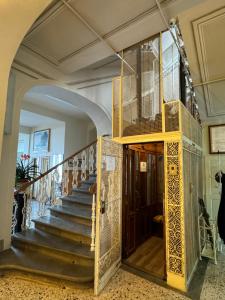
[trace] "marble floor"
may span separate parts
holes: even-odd
[[[200,300],[224,300],[225,298],[225,254],[224,252],[219,254],[218,259],[218,264],[216,265],[211,262],[209,262],[207,268],[203,285]]]
[[[130,300],[136,299],[145,300],[155,299],[154,300],[164,299],[169,300],[182,300],[189,299],[171,290],[167,289],[121,269],[120,269],[99,297],[93,297],[93,289],[79,289],[72,286],[74,285],[63,282],[58,282],[40,281],[40,279],[34,276],[28,276],[13,272],[0,277],[0,299],[3,300],[55,300],[117,300],[123,299]]]
[[[99,297],[93,297],[93,290],[89,288],[83,289],[78,288],[68,282],[58,281],[51,281],[48,279],[40,279],[39,277],[15,272],[10,272],[0,276],[0,300],[7,300],[69,300],[118,300],[122,299],[131,300],[135,299],[146,300],[159,300],[163,299],[170,300],[184,300],[189,298],[174,291],[161,286],[121,269],[120,269],[113,278]],[[207,268],[200,298],[202,300],[214,300],[225,299],[225,255],[220,255],[218,265],[215,265],[209,262]]]

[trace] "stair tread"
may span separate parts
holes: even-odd
[[[62,279],[69,280],[80,283],[85,283],[93,281],[94,274],[93,273],[93,267],[83,266],[76,264],[69,263],[34,251],[30,251],[27,253],[17,248],[11,247],[12,248],[2,252],[0,258],[0,269],[15,269],[30,272]]]
[[[89,188],[82,186],[84,187],[81,186],[77,188],[73,188],[72,191],[75,193],[79,193],[86,194],[91,196],[93,195],[89,192]]]
[[[73,195],[68,195],[70,196],[65,196],[60,199],[63,200],[64,200],[76,203],[83,204],[89,206],[93,205],[92,204],[92,197],[87,198],[85,197],[81,197]]]
[[[64,252],[68,252],[74,254],[84,257],[89,258],[93,258],[93,252],[90,251],[90,246],[63,238],[63,237],[56,236],[52,234],[38,230],[39,229],[29,229],[21,233],[18,233],[14,234],[13,239],[20,240],[37,245],[54,249]]]
[[[59,212],[68,215],[76,217],[79,217],[90,220],[91,218],[91,210],[84,208],[73,208],[65,206],[57,205],[59,206],[54,206],[51,208],[49,209],[52,211]]]
[[[90,227],[86,225],[73,222],[69,221],[63,220],[59,218],[51,216],[44,216],[37,219],[33,220],[31,220],[35,223],[40,223],[45,225],[48,226],[56,228],[60,230],[67,231],[71,233],[78,234],[89,237],[91,236],[91,229]]]

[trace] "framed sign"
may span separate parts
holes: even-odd
[[[140,172],[147,172],[147,162],[143,161],[141,161],[140,164]]]
[[[46,130],[35,131],[33,134],[33,151],[38,152],[38,151],[42,151],[49,152],[50,150],[50,129],[44,129]]]
[[[210,153],[212,154],[225,153],[225,124],[221,124],[223,125],[217,125],[209,126],[209,143]]]

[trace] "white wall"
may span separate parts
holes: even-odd
[[[17,155],[18,157],[18,154],[29,154],[30,152],[30,133],[26,133],[20,132],[19,135],[18,142]]]
[[[208,126],[211,125],[216,125],[216,123],[212,123],[214,124],[205,124],[203,127],[203,142],[204,164],[204,181],[205,187],[204,187],[206,203],[208,212],[213,219],[217,218],[218,211],[220,200],[220,188],[219,184],[215,181],[215,174],[220,170],[222,170],[225,174],[225,154],[210,154],[209,151],[209,137]]]
[[[94,87],[88,87],[81,89],[76,89],[76,92],[89,99],[93,102],[98,104],[105,112],[109,118],[110,119],[111,119],[112,113],[112,82],[108,82],[103,84],[92,86]]]
[[[62,122],[62,125],[52,123],[51,125],[47,124],[44,124],[41,126],[33,128],[31,135],[31,145],[30,152],[31,156],[37,157],[40,156],[49,156],[61,154],[64,155],[65,137],[65,123]],[[46,129],[50,129],[50,147],[49,151],[39,152],[33,150],[33,133],[40,130],[44,130]]]
[[[49,111],[44,108],[40,106],[29,103],[30,102],[23,101],[22,105],[22,109],[28,111],[64,122],[65,124],[64,152],[64,156],[65,158],[71,155],[91,142],[96,139],[96,134],[95,127],[93,123],[89,118],[83,119],[79,119],[75,117],[62,114],[53,110]]]

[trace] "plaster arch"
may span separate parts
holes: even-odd
[[[8,82],[10,70],[11,66],[17,50],[25,35],[34,22],[37,18],[52,1],[53,0],[38,0],[40,1],[27,0],[25,6],[24,0],[20,0],[8,1],[0,0],[0,45],[1,43],[0,52],[1,71],[0,74],[0,154],[1,154],[3,138],[4,123],[6,110],[6,103],[8,86]]]
[[[88,116],[93,122],[96,127],[98,135],[111,135],[111,119],[105,111],[98,104],[79,94],[72,90],[68,89],[63,85],[57,82],[45,81],[39,81],[28,88],[26,85],[26,92],[25,89],[21,90],[22,93],[27,94],[32,93],[36,93],[41,96],[42,95],[46,95],[50,96],[54,98],[58,101],[71,104],[79,110],[87,114]]]

